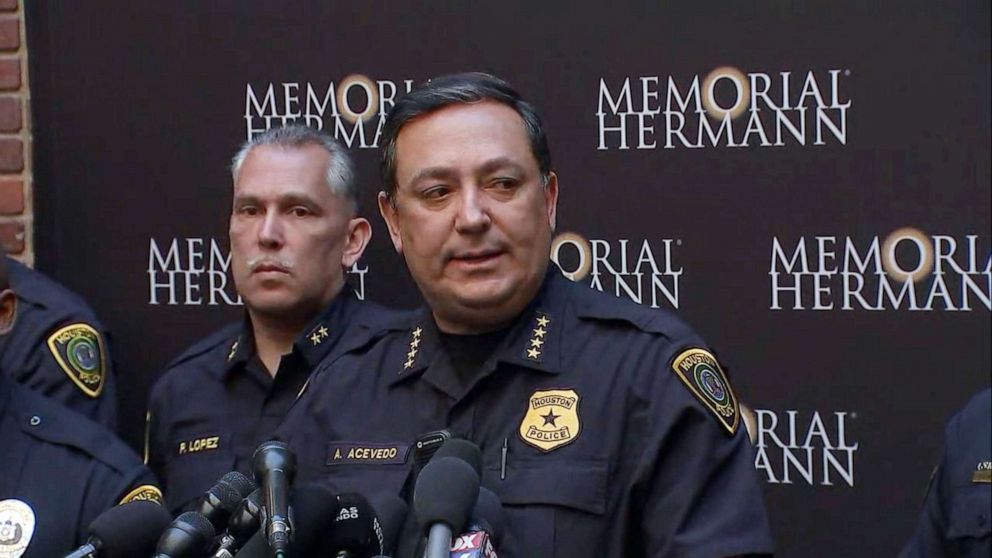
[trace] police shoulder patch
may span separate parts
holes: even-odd
[[[59,329],[48,337],[47,344],[55,360],[70,379],[81,391],[90,397],[95,398],[101,395],[105,383],[106,371],[106,353],[102,337],[91,325],[84,323],[74,323]]]
[[[683,351],[674,359],[671,366],[675,373],[689,389],[715,416],[720,424],[732,435],[737,431],[741,418],[738,402],[725,375],[715,357],[708,351],[698,348],[691,348]]]
[[[26,502],[15,499],[0,500],[0,558],[18,558],[24,554],[33,536],[36,523],[34,511]]]
[[[163,502],[163,495],[159,488],[153,485],[142,485],[134,489],[121,499],[118,505],[121,505],[137,501],[151,501],[161,505]]]

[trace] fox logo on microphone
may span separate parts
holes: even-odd
[[[480,530],[473,530],[473,531],[463,534],[453,540],[451,551],[450,558],[498,558],[493,546],[492,541],[487,532]]]

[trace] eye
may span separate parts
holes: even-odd
[[[451,190],[447,186],[440,185],[429,187],[421,191],[421,197],[430,200],[437,200],[442,199],[449,194]]]
[[[297,217],[305,217],[311,215],[312,213],[308,208],[301,206],[296,206],[291,209],[291,214]]]
[[[517,179],[508,177],[500,177],[491,181],[489,187],[497,191],[509,191],[514,190],[518,186],[519,182]]]
[[[257,206],[249,205],[244,205],[239,207],[237,211],[238,214],[244,216],[255,216],[259,214],[259,210]]]

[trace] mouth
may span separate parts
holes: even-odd
[[[478,266],[487,264],[494,261],[505,253],[501,250],[491,249],[493,250],[484,250],[464,252],[455,254],[450,257],[449,261],[456,264],[464,266]]]
[[[269,273],[280,273],[287,274],[289,273],[288,269],[279,265],[275,264],[266,263],[255,266],[252,270],[252,274]]]

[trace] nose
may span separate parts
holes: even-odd
[[[284,241],[282,220],[278,212],[268,212],[260,224],[260,228],[258,232],[258,241],[260,246],[271,249],[277,249],[282,246]]]
[[[475,234],[486,231],[491,225],[490,209],[486,198],[479,188],[472,186],[466,186],[460,190],[460,204],[456,218],[455,229],[459,232],[465,234]]]

